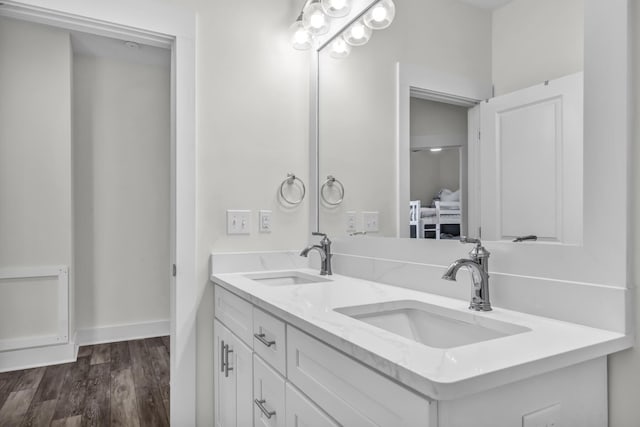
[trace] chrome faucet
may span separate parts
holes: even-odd
[[[453,262],[442,277],[443,279],[451,281],[456,281],[456,275],[460,268],[467,267],[471,272],[473,287],[473,292],[469,308],[478,311],[492,311],[489,295],[489,285],[488,262],[490,254],[482,245],[480,239],[461,237],[460,243],[472,243],[476,245],[469,253],[469,259],[459,259]]]
[[[312,250],[316,250],[320,254],[321,260],[321,268],[320,275],[332,275],[331,258],[332,258],[331,249],[331,242],[328,238],[326,234],[317,232],[313,232],[312,235],[317,236],[322,236],[322,238],[319,245],[311,245],[302,250],[300,254],[302,256],[307,257],[309,252]]]

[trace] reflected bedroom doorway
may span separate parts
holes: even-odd
[[[445,239],[458,239],[465,228],[463,210],[465,205],[466,185],[468,127],[468,107],[414,97],[410,97],[410,234],[410,238]]]

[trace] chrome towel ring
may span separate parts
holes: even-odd
[[[303,200],[306,194],[306,188],[304,182],[293,173],[288,173],[286,179],[281,183],[279,192],[282,199],[287,203],[291,205],[296,205],[300,204]],[[292,200],[288,199],[285,195],[285,190],[284,192],[285,185],[295,185],[296,181],[300,184],[298,186],[300,189],[301,195],[298,200]]]
[[[325,204],[332,206],[336,206],[343,202],[345,192],[344,185],[332,175],[328,175],[327,178],[321,187],[320,191],[320,195]],[[336,185],[339,196],[337,200],[332,202],[328,200],[325,194],[326,187],[332,187]]]

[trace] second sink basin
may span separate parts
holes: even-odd
[[[272,286],[279,286],[296,285],[325,282],[330,281],[330,279],[315,276],[297,271],[279,271],[275,272],[270,272],[246,274],[243,276],[250,279],[265,285]]]
[[[451,348],[499,338],[530,331],[525,327],[477,315],[472,312],[463,312],[421,302],[405,300],[366,305],[337,308],[333,310],[358,320],[434,348]]]

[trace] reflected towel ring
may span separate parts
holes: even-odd
[[[326,180],[321,187],[320,194],[322,199],[326,204],[332,206],[336,206],[343,202],[345,190],[343,184],[332,175],[328,175]],[[337,201],[333,202],[329,201],[325,196],[325,188],[334,186],[334,185],[338,186],[339,198]]]
[[[286,179],[281,183],[280,188],[280,195],[283,200],[287,203],[292,205],[296,205],[300,204],[303,200],[306,194],[306,188],[304,183],[301,179],[297,177],[292,173],[288,173]],[[294,185],[296,181],[298,181],[301,189],[301,197],[297,200],[290,200],[285,196],[284,189],[285,185]]]

